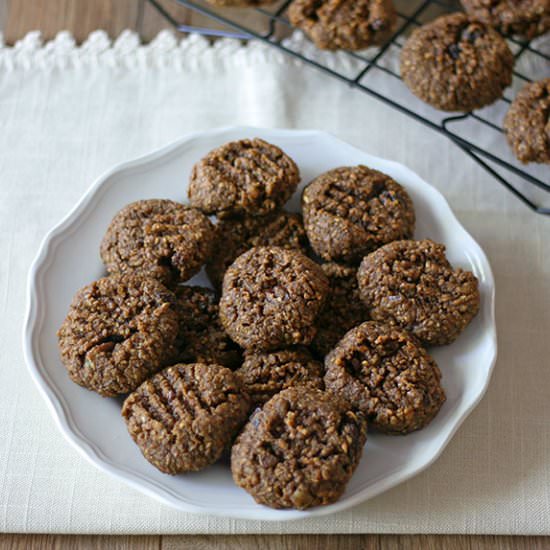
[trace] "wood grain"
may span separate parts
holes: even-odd
[[[12,44],[30,31],[41,30],[44,39],[52,39],[59,31],[66,30],[71,31],[79,43],[85,40],[91,31],[98,29],[103,29],[113,38],[126,28],[137,30],[138,17],[142,0],[20,0],[0,0],[0,17],[3,13],[3,25],[1,19],[5,40],[8,44]]]
[[[550,537],[467,536],[405,535],[296,535],[281,536],[267,535],[211,536],[122,536],[0,535],[0,549],[6,550],[205,550],[392,550],[550,550]]]

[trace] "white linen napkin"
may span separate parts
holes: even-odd
[[[67,32],[45,45],[34,32],[13,48],[0,48],[0,531],[12,532],[99,533],[482,533],[550,534],[550,338],[550,219],[531,213],[450,141],[366,95],[255,43],[245,46],[225,39],[212,46],[194,35],[179,42],[165,31],[149,46],[140,46],[135,34],[124,32],[113,45],[103,32],[96,32],[79,48]],[[443,192],[464,225],[488,253],[496,278],[499,358],[487,396],[465,422],[439,460],[424,473],[381,496],[351,510],[330,517],[287,523],[244,521],[180,513],[170,509],[103,474],[83,460],[61,436],[27,372],[20,345],[27,271],[44,234],[66,214],[96,177],[112,165],[151,151],[189,132],[227,125],[309,128],[323,129],[373,154],[403,162]],[[344,63],[336,56],[331,63]]]

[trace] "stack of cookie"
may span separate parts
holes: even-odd
[[[191,171],[188,206],[160,198],[131,203],[115,215],[99,247],[108,275],[78,291],[58,334],[62,360],[73,381],[105,397],[127,395],[122,410],[130,434],[148,460],[163,473],[176,474],[203,469],[219,460],[230,448],[233,479],[260,503],[275,507],[305,508],[332,503],[340,497],[360,460],[368,428],[388,434],[406,434],[424,427],[435,417],[445,400],[440,371],[424,346],[451,344],[479,310],[478,282],[471,273],[451,268],[442,246],[428,240],[414,242],[415,211],[407,190],[387,175],[364,166],[336,168],[315,178],[302,192],[302,215],[282,210],[300,182],[299,168],[281,149],[258,138],[225,144],[207,154]],[[186,282],[204,266],[214,289],[192,286]]]

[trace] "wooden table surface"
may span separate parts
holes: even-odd
[[[550,548],[550,537],[458,536],[410,535],[354,535],[224,536],[80,536],[0,534],[0,549],[18,550],[39,549],[92,549],[173,550],[182,549],[205,550],[237,549],[242,550],[302,549],[307,550],[414,550],[499,549],[540,550]],[[92,30],[103,29],[112,37],[116,37],[124,28],[137,31],[145,42],[150,40],[168,24],[145,0],[0,0],[0,27],[8,44],[12,44],[31,30],[41,30],[44,39],[51,39],[61,30],[69,30],[79,42],[85,39]],[[172,0],[161,0],[162,4],[183,23],[198,25],[212,24],[204,19],[175,4]]]

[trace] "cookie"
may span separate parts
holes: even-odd
[[[401,55],[401,76],[412,93],[435,108],[445,111],[471,111],[491,104],[501,97],[505,88],[511,84],[514,62],[514,58],[506,42],[496,30],[484,23],[470,18],[465,13],[455,13],[441,17],[415,30],[404,45]]]
[[[125,400],[122,411],[130,435],[148,461],[163,473],[172,474],[201,470],[217,461],[233,437],[246,420],[249,409],[249,402],[238,378],[232,371],[221,366],[197,363],[174,365],[160,372],[145,382]]]
[[[520,35],[530,40],[550,30],[550,0],[461,0],[463,7],[470,16],[496,28],[501,32],[508,35]]]
[[[328,290],[328,281],[319,265],[299,252],[278,247],[255,247],[238,257],[225,273],[220,308],[220,318],[225,329],[232,339],[245,349],[251,348],[267,351],[279,349],[298,344],[309,344],[316,333],[315,323],[324,303]]]
[[[70,377],[74,382],[103,396],[114,396],[131,392],[148,377],[162,368],[175,352],[174,346],[178,331],[178,318],[175,309],[175,296],[156,280],[129,275],[115,275],[100,279],[84,287],[75,295],[65,319],[58,332],[58,339],[62,362],[67,369]]]
[[[206,271],[214,287],[221,288],[222,280],[226,270],[236,258],[250,248],[257,246],[278,246],[302,251],[306,251],[308,243],[301,215],[279,211],[265,216],[243,216],[221,220],[216,227],[217,236],[211,258],[206,265]]]
[[[441,386],[441,373],[436,363],[422,347],[405,331],[392,326],[370,321],[351,329],[326,358],[325,384],[327,389],[347,400],[353,408],[366,415],[369,427],[381,432],[393,434],[406,434],[424,427],[436,416],[446,399],[444,390]]]
[[[179,318],[178,361],[184,363],[195,363],[218,364],[234,370],[242,364],[242,354],[239,346],[232,341],[224,330],[219,318],[218,304],[214,291],[207,288],[196,286],[179,286],[175,289],[177,310]]]
[[[365,166],[360,165],[352,167],[342,167],[331,170],[314,179],[304,190],[302,196],[302,209],[306,232],[313,250],[325,260],[347,263],[359,263],[364,255],[390,241],[411,237],[414,230],[415,216],[413,204],[405,189],[389,176]]]
[[[387,244],[364,258],[358,270],[358,279],[360,294],[372,319],[397,325],[411,333],[426,345],[440,345],[452,343],[466,327],[477,313],[480,305],[480,297],[477,279],[471,272],[452,268],[445,255],[445,246],[429,240],[414,241],[404,240]]]
[[[329,280],[330,288],[326,303],[317,321],[317,333],[311,344],[311,349],[320,357],[324,358],[335,346],[348,330],[360,324],[368,319],[368,313],[360,297],[357,279],[357,268],[333,263],[326,263],[321,266]]]
[[[214,227],[207,217],[196,209],[169,200],[151,199],[134,202],[121,209],[112,220],[102,241],[100,249],[101,257],[109,273],[135,273],[152,277],[168,285],[186,281],[198,272],[210,254],[215,234]]]
[[[520,91],[508,110],[504,120],[503,127],[508,141],[518,159],[524,163],[533,162],[550,164],[550,78],[540,81],[529,83]]]
[[[318,48],[329,50],[345,49],[350,50],[360,50],[373,45],[380,45],[391,37],[396,21],[396,12],[391,0],[294,0],[289,7],[288,14],[291,23],[305,32]]]
[[[298,168],[292,159],[276,146],[256,138],[231,142],[211,151],[193,167],[190,179],[188,194],[191,205],[208,214],[215,214],[219,217],[224,217],[243,214],[264,215],[277,209],[284,205],[296,189],[300,179]]]
[[[279,393],[254,413],[237,439],[231,453],[231,468],[234,482],[244,489],[259,503],[275,508],[289,508],[306,509],[314,506],[331,504],[339,499],[358,464],[366,441],[366,424],[361,415],[353,412],[345,401],[331,394],[315,389],[304,390],[300,387],[293,387]]]
[[[306,385],[313,388],[324,389],[323,378],[324,373],[322,364],[314,360],[307,348],[301,347],[270,352],[248,352],[241,367],[236,372],[242,381],[244,390],[250,396],[253,407],[260,407],[272,397],[281,391],[290,387],[300,385]]]

